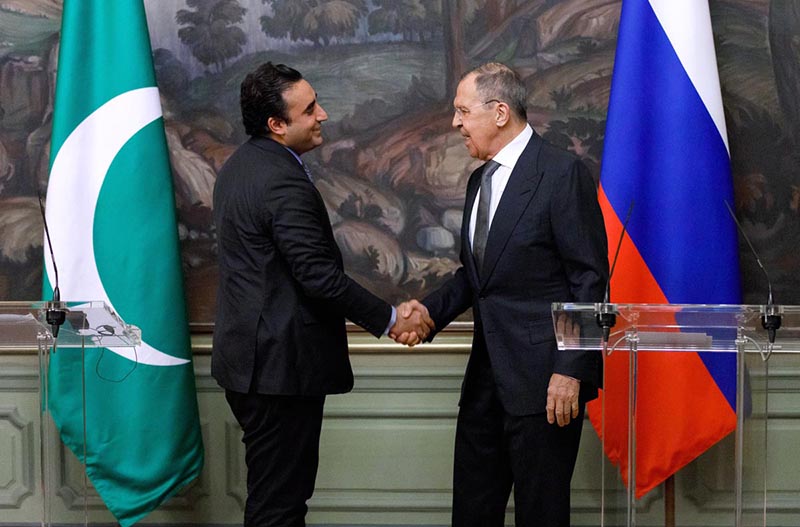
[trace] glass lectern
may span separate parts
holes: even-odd
[[[643,510],[636,496],[637,458],[637,421],[643,420],[648,408],[638,400],[638,387],[648,376],[661,376],[668,382],[681,382],[668,365],[673,358],[687,358],[681,353],[692,353],[701,360],[709,354],[728,354],[732,368],[726,374],[731,380],[731,403],[735,403],[735,425],[733,451],[722,470],[731,475],[729,492],[720,499],[722,516],[730,516],[730,526],[766,526],[769,512],[768,466],[774,472],[781,461],[770,458],[769,423],[770,364],[787,358],[796,365],[800,356],[800,306],[609,304],[553,303],[552,311],[559,352],[595,350],[604,354],[604,383],[608,396],[601,399],[602,423],[611,422],[611,414],[623,417],[625,443],[619,451],[623,453],[619,466],[624,467],[622,474],[602,456],[601,526],[636,526],[638,514]],[[643,368],[648,353],[663,354],[660,369]],[[621,384],[618,375],[610,387],[609,366],[619,370],[620,362],[627,371]],[[780,328],[771,332],[763,328],[762,321],[767,315],[780,322]],[[604,336],[598,318],[609,314],[613,323]],[[610,436],[602,429],[603,451],[608,451],[606,439]]]
[[[38,349],[40,378],[40,470],[42,497],[42,526],[49,526],[51,522],[51,504],[56,482],[55,460],[53,446],[57,444],[55,427],[48,413],[48,376],[51,353],[67,353],[77,361],[84,361],[86,348],[100,347],[111,348],[137,346],[142,342],[139,328],[125,324],[104,302],[0,302],[0,349],[11,350]],[[53,337],[55,331],[47,320],[48,310],[64,312],[64,321],[57,331],[57,337]],[[74,379],[77,385],[83,387],[83,379]],[[84,498],[86,495],[86,484],[84,479]],[[84,395],[84,418],[85,414],[85,390]]]

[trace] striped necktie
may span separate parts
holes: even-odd
[[[479,203],[476,218],[475,229],[473,239],[473,253],[479,275],[482,268],[484,255],[489,231],[490,208],[492,187],[491,178],[494,173],[501,165],[491,159],[484,167],[481,178]]]
[[[306,164],[301,162],[301,165],[304,171],[310,182],[314,183],[314,179],[309,169]]]

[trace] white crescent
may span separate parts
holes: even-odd
[[[116,312],[102,284],[96,265],[92,234],[97,200],[105,177],[114,159],[125,144],[144,127],[162,115],[158,90],[155,86],[128,91],[113,98],[92,113],[74,129],[64,142],[53,163],[48,184],[46,214],[54,252],[62,266],[59,286],[62,298],[70,300],[103,300]],[[174,366],[188,363],[190,361],[166,354],[150,346],[143,340],[141,346],[133,347],[107,348],[113,352],[132,361],[153,366]],[[51,262],[45,258],[46,272],[51,285],[55,280]],[[124,240],[119,245],[124,248]]]

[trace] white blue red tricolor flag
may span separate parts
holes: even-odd
[[[631,200],[635,202],[611,286],[612,302],[734,304],[741,302],[736,229],[724,202],[734,203],[726,130],[708,5],[705,0],[623,0],[609,106],[599,194],[609,240],[618,240]],[[637,434],[635,492],[639,498],[735,429],[735,355],[731,353],[640,353],[639,358],[637,403],[635,417]],[[619,466],[627,485],[627,361],[624,353],[606,358],[606,397],[605,452]],[[600,406],[597,402],[589,410],[596,429],[600,430]]]

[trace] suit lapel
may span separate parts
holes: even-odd
[[[480,281],[481,287],[486,284],[494,269],[500,256],[504,249],[513,230],[533,197],[543,175],[538,166],[538,158],[542,143],[541,138],[534,133],[517,162],[513,170],[493,218],[487,240],[482,271],[480,275]]]

